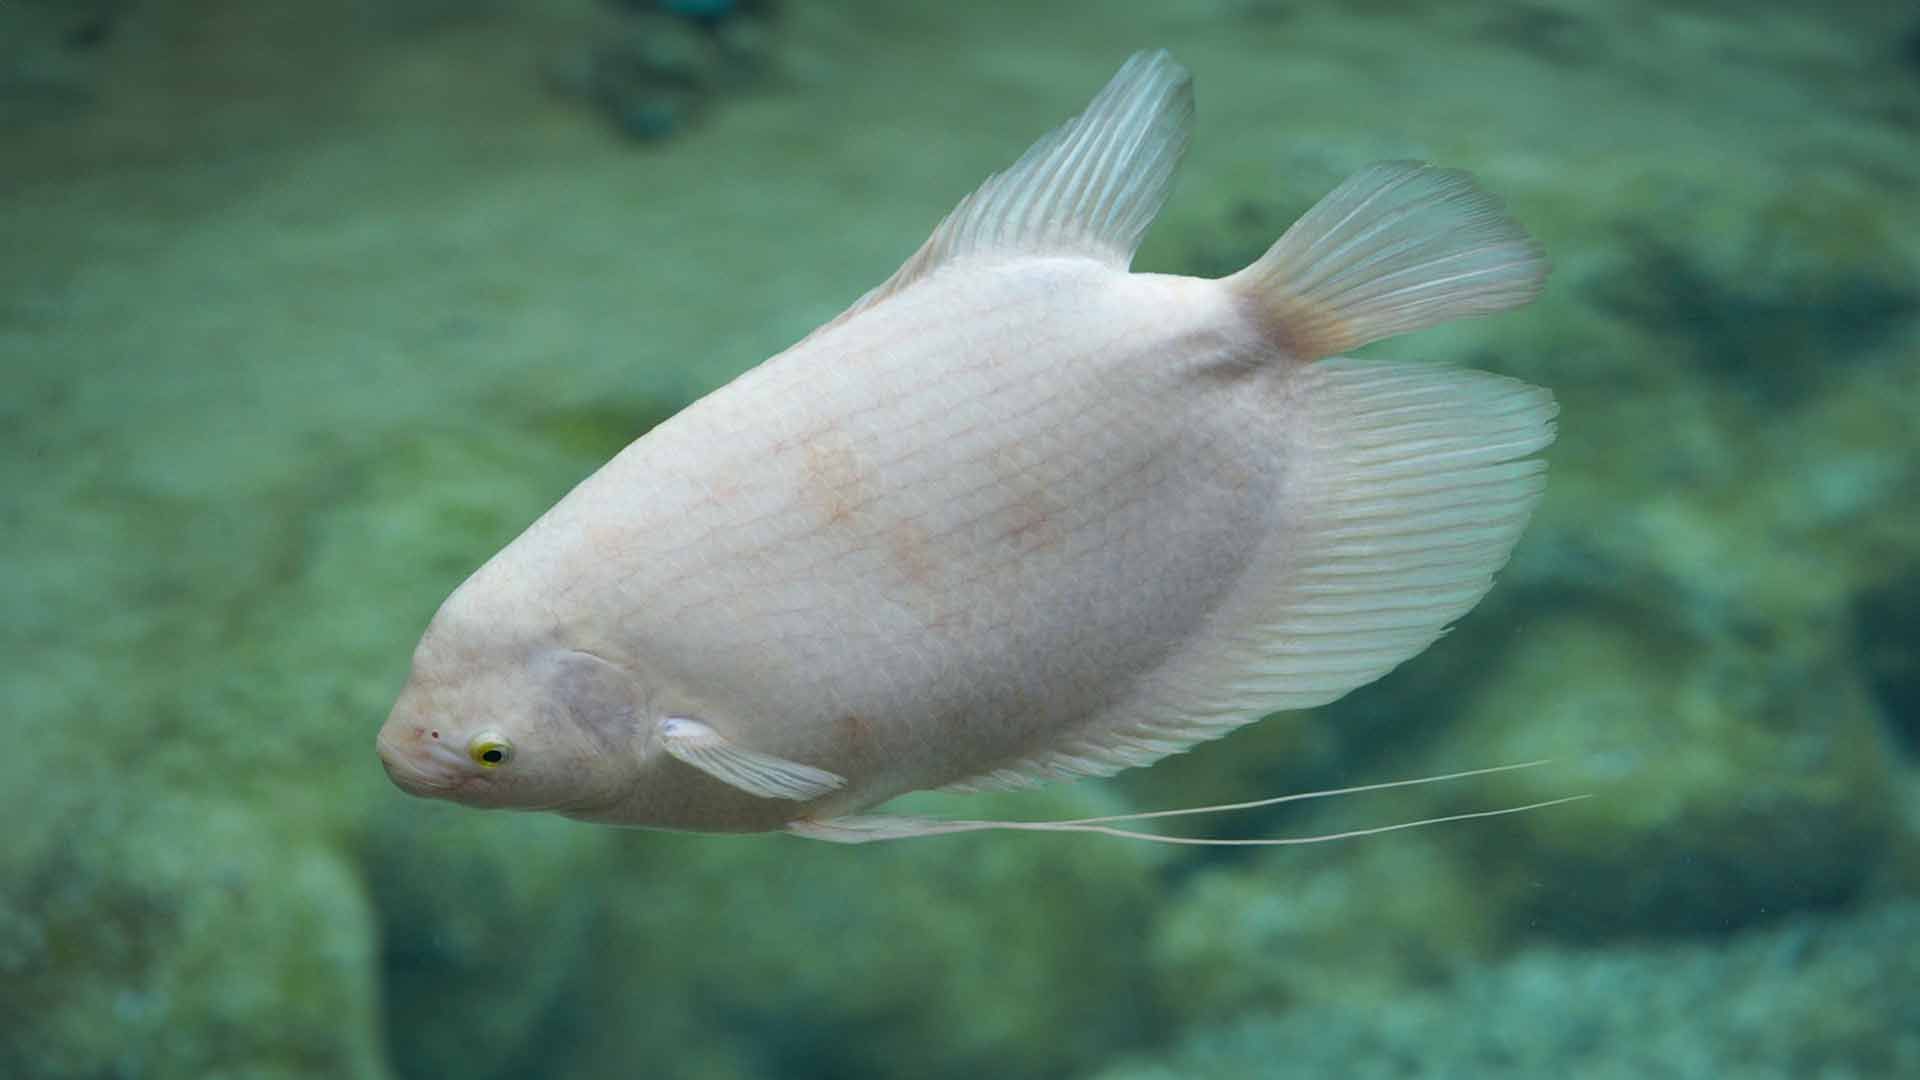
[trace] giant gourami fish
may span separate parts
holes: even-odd
[[[1422,651],[1487,592],[1542,493],[1556,407],[1548,391],[1480,371],[1337,355],[1379,338],[1524,304],[1540,291],[1547,266],[1534,244],[1466,174],[1413,163],[1375,164],[1344,181],[1247,268],[1218,280],[1128,272],[1132,254],[1166,197],[1193,118],[1189,74],[1163,51],[1134,55],[1087,107],[962,201],[904,266],[835,319],[631,443],[465,581],[433,616],[377,747],[389,775],[405,791],[477,807],[546,810],[597,823],[685,830],[768,831],[852,842],[987,827],[1076,827],[1113,833],[1112,818],[1079,823],[951,822],[864,812],[904,792],[1012,787],[1145,766],[1274,712],[1324,705]]]

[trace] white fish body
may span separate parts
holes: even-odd
[[[1420,651],[1484,594],[1540,494],[1554,408],[1546,392],[1500,377],[1432,366],[1321,358],[1384,335],[1524,302],[1538,290],[1545,266],[1524,235],[1460,175],[1407,164],[1376,166],[1344,184],[1248,270],[1219,281],[1128,273],[1127,260],[1165,195],[1191,119],[1186,73],[1160,52],[1132,58],[1091,106],[964,202],[902,270],[832,323],[656,428],[584,482],[463,585],[437,614],[379,744],[390,773],[405,789],[478,805],[552,809],[592,821],[693,830],[788,830],[836,840],[914,832],[857,812],[913,789],[1012,785],[1143,765],[1277,710],[1322,705]]]

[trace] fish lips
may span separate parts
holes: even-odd
[[[450,760],[443,748],[436,746],[403,746],[384,730],[377,739],[377,753],[390,780],[403,791],[419,797],[458,800],[458,794],[475,776],[463,763]]]

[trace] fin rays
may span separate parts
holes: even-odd
[[[1263,808],[1281,804],[1442,782],[1547,765],[1548,758],[1424,777],[1277,796],[1218,805],[1139,812],[1057,821],[1002,821],[967,819],[942,819],[888,815],[856,815],[820,820],[803,819],[789,824],[788,831],[803,837],[841,843],[861,843],[993,830],[1086,833],[1178,846],[1256,847],[1291,846],[1330,842],[1439,824],[1515,814],[1587,799],[1589,794],[1579,794],[1497,809],[1461,812],[1313,836],[1266,838],[1217,838],[1174,836],[1116,827],[1120,824]]]
[[[1357,172],[1307,212],[1254,264],[1226,279],[1261,311],[1276,342],[1298,359],[1309,360],[1348,351],[1371,341],[1461,317],[1495,312],[1524,304],[1540,291],[1547,271],[1546,260],[1525,232],[1464,173],[1410,162],[1386,162]]]
[[[762,798],[807,801],[844,787],[847,781],[835,773],[738,746],[701,721],[681,717],[663,718],[657,730],[661,744],[670,756],[740,790]]]
[[[1010,168],[992,176],[959,203],[922,246],[894,274],[814,333],[818,334],[904,290],[947,263],[962,258],[1056,255],[1092,258],[1123,270],[1170,192],[1173,176],[1188,144],[1193,108],[1190,75],[1165,50],[1132,55],[1081,114],[1038,139]]]

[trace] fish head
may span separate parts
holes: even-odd
[[[589,813],[626,797],[638,781],[643,759],[641,686],[626,670],[594,653],[555,642],[548,637],[521,639],[498,632],[499,623],[468,625],[464,634],[458,613],[443,609],[417,647],[409,679],[377,737],[378,754],[391,780],[406,793],[482,808]]]

